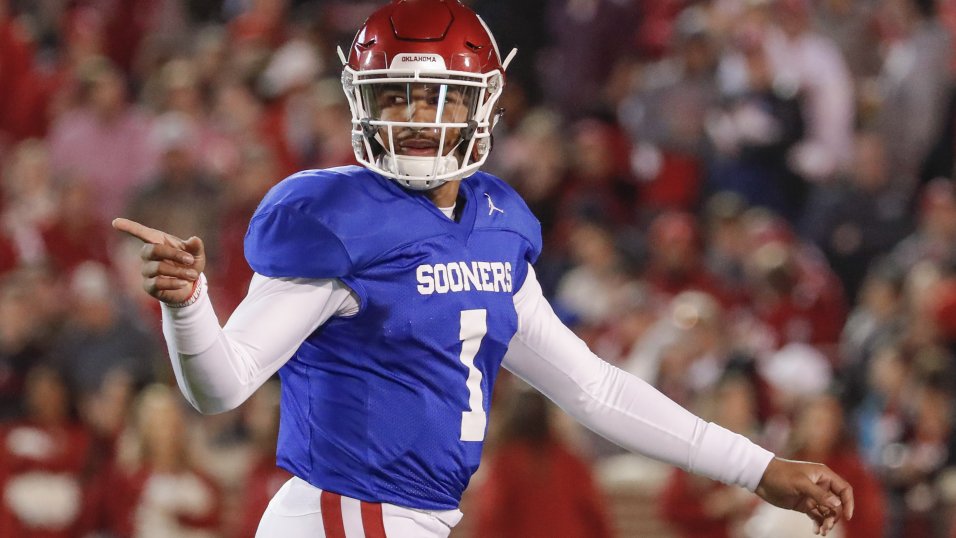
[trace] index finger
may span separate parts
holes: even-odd
[[[117,230],[128,234],[146,243],[159,244],[173,243],[173,237],[159,230],[154,229],[134,221],[123,218],[117,218],[112,221],[113,228]]]

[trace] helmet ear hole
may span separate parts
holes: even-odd
[[[358,121],[361,128],[361,136],[368,142],[372,152],[371,158],[376,158],[386,151],[387,151],[383,144],[379,140],[377,128],[371,125],[370,121],[367,117]]]
[[[375,135],[377,131],[375,127],[372,126],[368,118],[365,118],[359,121],[362,129],[363,135],[370,140],[374,139]]]
[[[477,132],[478,126],[478,122],[472,119],[467,122],[468,126],[461,131],[462,140],[466,142],[471,140]]]

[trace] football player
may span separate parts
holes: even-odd
[[[823,534],[854,511],[851,486],[823,465],[779,459],[741,436],[692,415],[647,384],[599,359],[556,316],[543,296],[532,266],[541,250],[540,225],[517,194],[503,181],[478,170],[489,155],[505,71],[515,51],[503,58],[482,19],[456,0],[394,0],[373,14],[359,31],[344,61],[342,82],[352,110],[352,144],[360,166],[304,171],[283,180],[268,193],[251,220],[245,242],[246,258],[255,272],[248,294],[224,327],[220,327],[207,294],[204,249],[200,238],[184,240],[121,218],[113,226],[142,240],[144,288],[163,303],[163,326],[177,380],[186,399],[202,413],[216,413],[235,408],[277,371],[282,381],[278,465],[295,476],[275,495],[261,520],[258,537],[445,537],[460,518],[459,501],[479,463],[493,384],[501,366],[533,385],[588,427],[627,448],[726,483],[746,487],[773,504],[806,512]]]

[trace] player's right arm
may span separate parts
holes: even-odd
[[[292,355],[306,337],[333,315],[346,315],[358,307],[349,288],[336,279],[268,278],[258,274],[254,276],[248,293],[224,327],[220,326],[207,292],[203,273],[205,258],[201,240],[196,237],[185,240],[125,219],[116,219],[112,226],[143,241],[143,284],[145,291],[162,302],[163,330],[179,387],[188,401],[202,413],[220,413],[237,407],[278,370]]]

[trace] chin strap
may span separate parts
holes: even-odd
[[[431,157],[421,157],[397,155],[393,158],[387,151],[380,156],[378,166],[398,176],[395,180],[407,188],[414,190],[428,190],[439,186],[450,180],[461,179],[457,177],[442,179],[411,179],[415,177],[442,175],[455,172],[459,167],[458,160],[452,154],[438,159]]]

